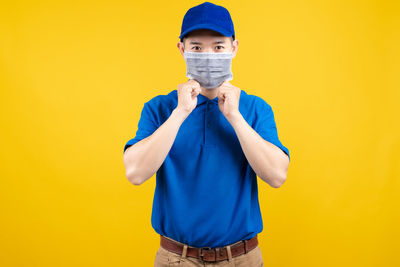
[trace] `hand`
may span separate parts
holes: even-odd
[[[196,80],[190,79],[190,80],[184,83],[180,84],[179,83],[177,88],[178,98],[178,104],[176,108],[181,111],[185,113],[185,115],[189,115],[197,105],[197,97],[198,95],[201,91],[200,85]]]
[[[227,119],[230,120],[235,116],[239,114],[240,114],[239,109],[239,101],[241,93],[241,89],[230,84],[229,81],[225,81],[220,85],[218,93],[218,105],[220,110]]]

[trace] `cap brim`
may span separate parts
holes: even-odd
[[[183,31],[179,37],[179,39],[181,39],[190,32],[199,29],[207,29],[215,31],[225,36],[230,37],[232,36],[232,33],[227,31],[224,29],[220,28],[220,27],[213,24],[199,24],[197,25],[196,25],[187,29],[184,32]]]

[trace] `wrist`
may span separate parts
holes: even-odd
[[[227,118],[227,119],[231,124],[232,125],[233,125],[240,122],[243,118],[244,119],[242,115],[239,111],[238,111],[231,113]]]
[[[188,112],[178,107],[177,107],[173,110],[172,114],[182,122],[185,120],[190,113],[191,112]]]

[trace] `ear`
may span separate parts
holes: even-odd
[[[182,57],[184,58],[184,48],[183,43],[179,41],[177,44],[178,49]]]
[[[239,42],[236,38],[233,42],[232,54],[232,58],[234,58],[236,56],[239,44]]]

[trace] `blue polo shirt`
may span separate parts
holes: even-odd
[[[196,107],[181,125],[171,148],[163,163],[156,174],[156,187],[153,201],[151,221],[153,229],[158,233],[194,247],[219,247],[228,245],[244,239],[250,239],[263,230],[263,225],[258,198],[257,176],[246,159],[234,129],[218,108],[218,97],[211,100],[199,93]],[[250,126],[263,138],[280,148],[290,158],[288,149],[279,141],[273,112],[270,105],[258,96],[248,94],[242,89],[239,101],[239,111]],[[135,137],[127,142],[124,148],[124,152],[128,147],[149,136],[168,119],[178,102],[177,89],[165,95],[157,95],[144,104]]]

